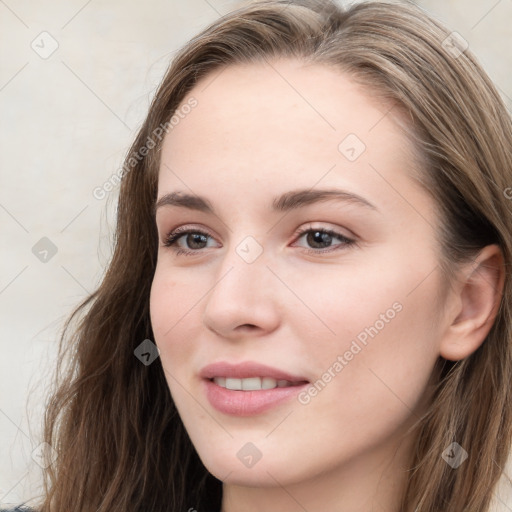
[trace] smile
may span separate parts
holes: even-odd
[[[293,382],[286,380],[277,380],[271,377],[260,377],[240,378],[218,377],[213,378],[213,382],[219,386],[230,390],[247,391],[265,390],[277,388],[282,388],[295,386],[306,383],[304,382]]]
[[[284,370],[254,361],[248,361],[233,363],[225,361],[219,361],[208,365],[199,372],[203,387],[203,391],[212,407],[223,414],[234,416],[252,416],[264,413],[280,405],[290,401],[311,384],[304,376],[292,374]]]

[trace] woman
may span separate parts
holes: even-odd
[[[184,47],[166,74],[125,163],[119,202],[115,252],[100,288],[75,311],[85,316],[61,344],[62,367],[45,419],[45,440],[59,455],[46,472],[46,493],[37,510],[50,511],[342,511],[437,512],[488,511],[510,451],[512,424],[511,248],[511,204],[506,192],[512,181],[512,129],[510,117],[491,82],[459,39],[415,7],[368,2],[344,10],[329,1],[255,2],[218,20]]]

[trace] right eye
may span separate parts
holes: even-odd
[[[178,228],[167,235],[163,243],[164,247],[170,247],[177,255],[181,254],[186,255],[192,255],[207,247],[208,241],[213,239],[209,233],[196,229]],[[184,240],[185,248],[183,245],[182,238]]]

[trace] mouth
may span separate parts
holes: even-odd
[[[250,416],[261,414],[290,400],[310,383],[305,377],[293,375],[283,370],[249,361],[237,364],[232,364],[224,362],[214,363],[203,368],[200,374],[204,383],[204,389],[207,399],[214,408],[225,414],[235,416]]]
[[[278,380],[271,377],[260,377],[238,378],[227,377],[215,377],[209,380],[219,386],[226,389],[237,391],[254,391],[290,387],[306,384],[309,381],[297,381],[293,382],[285,379]]]

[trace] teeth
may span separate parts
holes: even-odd
[[[241,379],[237,378],[215,377],[213,380],[216,384],[227,389],[234,390],[240,390],[249,391],[271,389],[278,387],[288,387],[296,384],[286,380],[278,380],[268,377],[254,377]]]
[[[226,381],[225,386],[227,389],[234,390],[241,390],[242,388],[242,381],[241,379],[231,378],[226,378]]]
[[[261,388],[264,389],[272,389],[276,387],[276,380],[272,378],[266,377],[265,377],[261,379]]]
[[[255,377],[251,378],[241,379],[241,386],[243,390],[261,390],[262,386],[261,379],[258,377]]]

